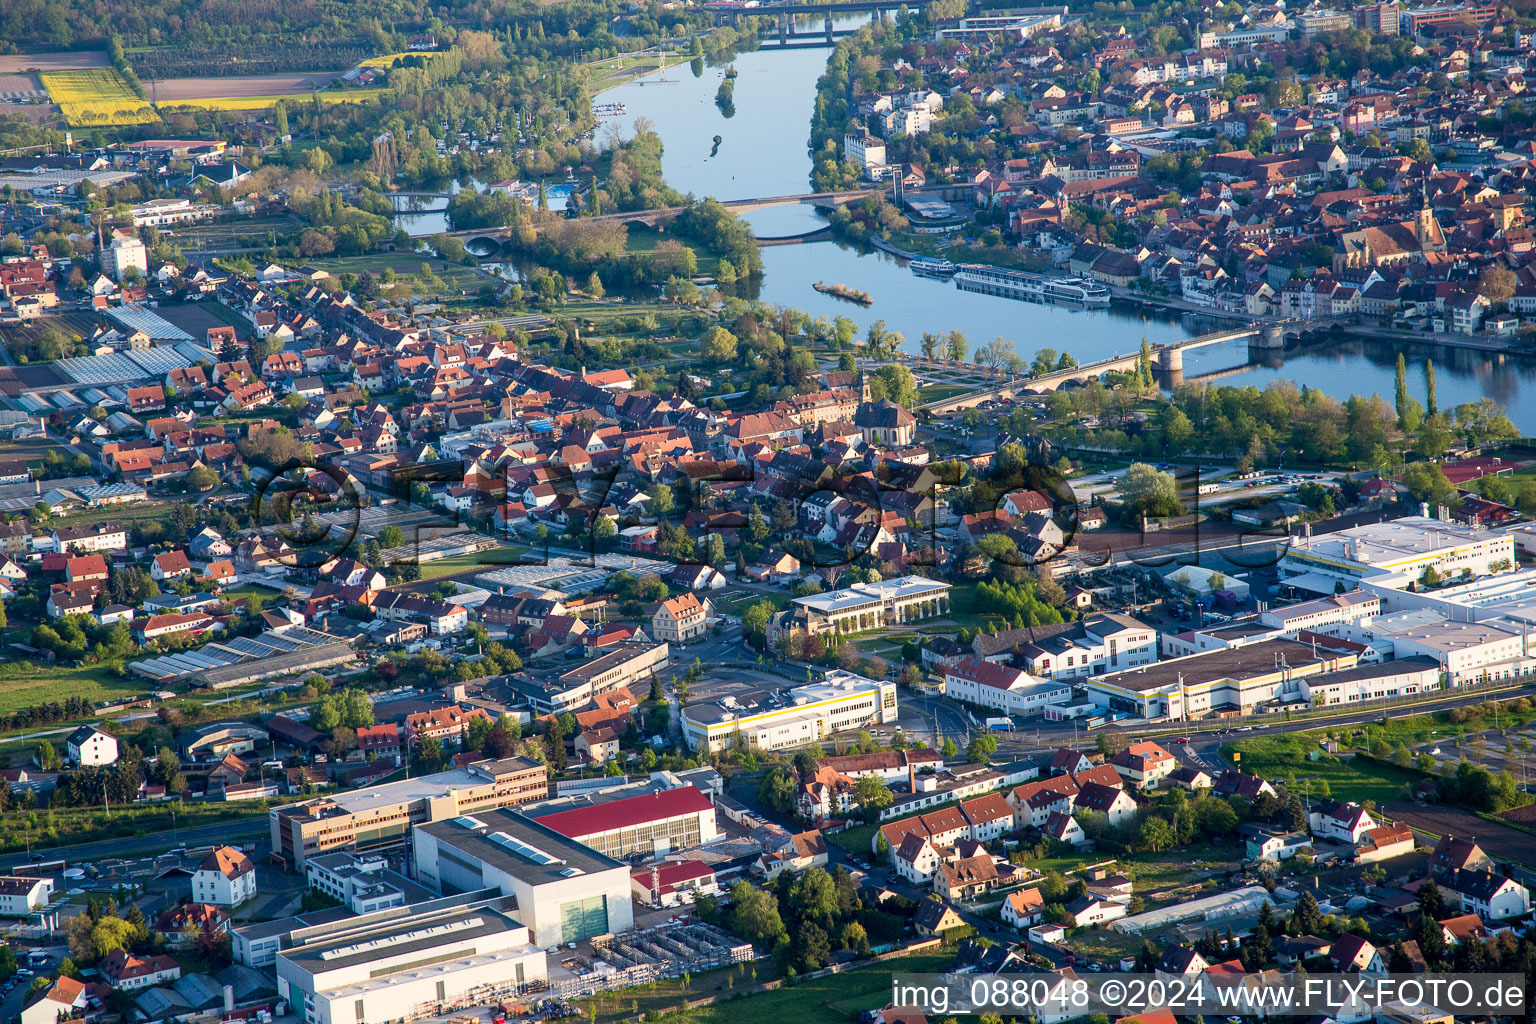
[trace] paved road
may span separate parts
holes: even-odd
[[[266,819],[252,819],[248,821],[234,821],[162,831],[138,837],[128,837],[33,849],[32,858],[50,860],[62,858],[70,862],[110,857],[161,852],[178,845],[195,846],[234,840],[269,836],[270,830]],[[9,868],[26,864],[29,858],[23,853],[0,858],[0,863]],[[264,844],[256,852],[263,856]]]
[[[1278,719],[1272,723],[1254,726],[1251,735],[1270,735],[1365,724],[1379,721],[1383,715],[1395,716],[1430,713],[1483,702],[1492,699],[1509,699],[1515,697],[1536,695],[1536,682],[1521,687],[1494,692],[1478,691],[1466,692],[1411,707],[1394,710],[1393,706],[1376,705],[1369,709],[1328,718],[1288,722]],[[1222,770],[1232,767],[1221,757],[1220,746],[1246,734],[1226,726],[1208,725],[1203,729],[1196,723],[1189,723],[1181,731],[1193,740],[1187,749],[1194,756],[1185,763]],[[1135,734],[1136,730],[1123,730],[1129,735]]]
[[[956,745],[963,750],[971,740],[971,727],[964,713],[956,705],[942,697],[903,694],[899,701],[902,712],[909,711],[926,726],[926,734],[907,735],[909,740],[920,738],[927,740],[933,747],[941,746],[945,739],[953,739]]]

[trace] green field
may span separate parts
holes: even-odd
[[[732,591],[729,587],[719,594],[710,594],[710,601],[718,610],[730,615],[740,615],[749,607],[762,601],[767,601],[779,610],[787,607],[791,599],[790,595],[779,593],[770,593],[748,590],[740,590]]]
[[[891,973],[929,973],[942,971],[953,962],[953,953],[935,952],[894,957],[812,980],[738,998],[729,998],[733,991],[772,979],[772,960],[758,961],[685,979],[664,979],[651,986],[617,991],[581,1001],[579,1009],[582,1018],[604,1022],[667,1010],[684,1000],[716,996],[722,1001],[682,1013],[662,1013],[653,1020],[686,1020],[700,1024],[799,1024],[856,1021],[861,1010],[877,1008],[889,1002]]]
[[[104,506],[92,509],[86,509],[66,515],[56,515],[52,523],[56,526],[73,526],[86,525],[102,522],[119,522],[128,527],[150,521],[169,521],[173,505],[159,502],[147,502],[141,504]]]
[[[0,713],[8,713],[23,707],[39,705],[78,696],[97,702],[133,695],[146,695],[151,689],[149,682],[141,677],[121,678],[100,665],[80,667],[58,667],[22,662],[8,661],[0,667]]]
[[[525,558],[528,548],[508,545],[471,554],[458,555],[420,563],[421,579],[433,579],[475,571],[491,571],[500,566],[517,564]]]
[[[377,276],[387,269],[393,270],[398,279],[413,279],[424,263],[430,265],[435,275],[443,280],[450,290],[476,290],[491,278],[471,267],[446,262],[423,253],[378,253],[349,257],[329,257],[306,260],[305,265],[312,266],[338,276],[345,273],[359,274],[366,271]],[[381,287],[389,287],[380,281]]]
[[[1374,800],[1378,805],[1401,798],[1405,784],[1418,778],[1414,773],[1375,763],[1342,758],[1328,753],[1318,745],[1316,734],[1294,733],[1246,738],[1223,745],[1222,755],[1230,761],[1235,753],[1241,755],[1239,766],[1242,770],[1272,781],[1283,781],[1293,775],[1304,790],[1310,779],[1315,794],[1318,780],[1326,780],[1332,798],[1347,801]]]
[[[202,804],[182,804],[177,801],[166,804],[112,808],[105,813],[101,807],[36,811],[18,811],[0,815],[0,848],[9,850],[36,849],[87,841],[135,837],[165,833],[169,841],[173,829],[219,824],[231,827],[258,825],[266,816],[266,807],[253,802]]]

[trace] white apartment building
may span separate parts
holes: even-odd
[[[357,914],[367,914],[397,906],[403,906],[407,902],[405,890],[390,881],[391,872],[386,858],[379,855],[360,855],[343,851],[312,857],[304,863],[309,888],[325,893]]]
[[[48,906],[54,886],[51,879],[40,877],[12,876],[0,876],[0,916],[13,917],[25,917]]]
[[[869,679],[841,670],[834,670],[820,681],[793,688],[785,699],[776,694],[763,693],[729,696],[720,701],[689,705],[682,710],[683,737],[693,751],[714,753],[727,748],[738,734],[749,747],[765,751],[792,749],[809,742],[818,742],[833,734],[894,722],[897,717],[897,698],[895,682]]]
[[[68,737],[66,744],[69,762],[78,767],[111,765],[117,761],[119,756],[119,744],[115,737],[110,734],[89,726],[81,726]]]
[[[101,254],[102,270],[121,283],[127,270],[136,269],[141,280],[148,275],[148,260],[147,249],[135,234],[116,231],[110,245]]]
[[[51,535],[53,550],[57,553],[75,552],[84,553],[125,550],[127,546],[127,532],[120,523],[98,523],[96,524],[56,528]]]
[[[1485,871],[1452,870],[1445,873],[1437,880],[1440,887],[1454,895],[1464,913],[1475,913],[1486,922],[1524,916],[1530,912],[1531,904],[1528,888],[1513,879]]]
[[[959,19],[956,25],[937,29],[935,36],[936,40],[953,39],[985,39],[994,35],[1002,35],[1014,40],[1023,41],[1042,31],[1049,31],[1061,27],[1066,8],[1057,9],[1041,8],[1028,13],[983,15]]]
[[[194,901],[222,907],[238,906],[257,895],[257,883],[254,865],[246,855],[233,847],[223,846],[209,853],[192,877],[192,894]]]
[[[959,700],[1002,711],[1005,715],[1026,715],[1041,712],[1046,705],[1067,699],[1071,694],[1070,684],[1039,680],[1022,670],[991,662],[972,656],[944,666],[945,694]]]
[[[847,133],[844,137],[843,155],[846,160],[850,160],[866,170],[882,169],[886,164],[886,147],[883,141],[867,134]]]
[[[990,642],[979,635],[973,645],[978,654],[989,660],[1010,660],[1037,678],[1056,680],[1074,680],[1153,664],[1158,658],[1157,630],[1130,616],[1114,613],[1088,615],[1074,628],[1043,639],[1009,643],[1009,633],[998,634]]]

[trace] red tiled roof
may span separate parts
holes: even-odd
[[[538,823],[572,838],[598,834],[711,809],[712,805],[706,796],[694,786],[684,787],[555,813],[538,818]]]

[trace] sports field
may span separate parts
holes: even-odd
[[[126,81],[114,68],[82,70],[44,71],[39,76],[52,101],[59,106],[70,126],[105,126],[153,123],[159,121],[159,117],[149,103],[134,93]]]

